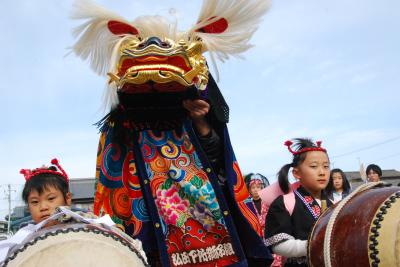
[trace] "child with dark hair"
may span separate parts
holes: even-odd
[[[351,187],[349,182],[344,172],[340,169],[336,168],[336,169],[331,170],[330,175],[329,182],[325,191],[328,196],[328,197],[333,203],[337,203],[338,202],[344,198],[350,193]]]
[[[381,179],[382,175],[382,171],[381,169],[378,165],[374,164],[369,164],[366,169],[367,179],[368,182],[379,182]]]
[[[53,165],[49,167],[42,167],[31,170],[27,169],[23,169],[19,172],[24,175],[26,182],[23,189],[22,196],[23,199],[27,205],[33,220],[34,224],[29,224],[21,229],[13,236],[9,239],[0,242],[0,263],[6,258],[10,249],[21,242],[26,238],[35,232],[45,227],[48,227],[57,224],[59,221],[52,215],[59,212],[58,208],[61,206],[70,206],[71,202],[71,193],[69,192],[68,177],[66,173],[59,163],[57,159],[53,159],[51,162]]]
[[[292,162],[283,166],[278,174],[279,187],[285,195],[278,196],[271,204],[266,219],[265,238],[265,243],[272,248],[273,253],[284,256],[286,260],[285,266],[307,266],[307,238],[311,231],[314,224],[325,207],[331,205],[324,192],[329,180],[330,162],[326,150],[321,147],[321,142],[314,143],[309,139],[298,138],[294,139],[295,143],[286,140],[285,144],[293,156]],[[292,169],[292,174],[300,183],[300,187],[292,190],[289,182],[288,175],[290,169]],[[290,194],[293,198],[293,204],[292,209],[287,209],[290,205],[286,202]],[[292,144],[295,149],[292,149]]]
[[[54,213],[56,208],[60,206],[71,206],[71,194],[69,191],[68,176],[55,158],[51,162],[55,166],[36,168],[38,169],[30,170],[24,169],[19,172],[25,176],[26,182],[22,194],[23,199],[27,205],[32,217],[32,220],[37,224],[50,217]]]
[[[49,167],[42,167],[31,170],[27,169],[23,169],[19,172],[24,175],[26,180],[22,193],[22,197],[27,205],[33,220],[34,224],[29,224],[21,229],[10,238],[6,240],[0,241],[0,265],[6,258],[10,250],[36,232],[43,228],[49,227],[60,223],[79,222],[89,223],[93,222],[102,223],[110,227],[114,225],[111,219],[108,215],[102,218],[96,219],[94,215],[89,213],[74,213],[67,208],[71,205],[71,195],[69,188],[68,176],[64,170],[60,165],[57,159],[53,159],[51,162],[53,165]]]
[[[265,222],[266,217],[269,207],[260,197],[259,192],[266,187],[269,186],[269,182],[267,178],[261,174],[257,173],[251,173],[247,175],[246,174],[245,179],[246,185],[249,191],[250,197],[253,202],[254,206],[256,210],[257,216],[261,226],[263,229],[262,235],[264,236]],[[281,256],[273,254],[274,260],[270,267],[282,267],[282,261]]]
[[[260,196],[259,197],[258,192],[264,188],[268,185],[269,185],[268,179],[264,176],[260,174],[256,173],[257,174],[251,173],[247,175],[246,174],[245,179],[246,185],[248,189],[251,198],[255,206],[257,213],[258,217],[261,219],[260,222],[262,227],[264,226],[264,222],[267,209],[264,208],[262,204]]]

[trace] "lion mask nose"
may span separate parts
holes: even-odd
[[[151,37],[145,41],[141,46],[143,47],[147,47],[151,45],[155,45],[162,48],[170,48],[171,46],[167,43],[162,41],[157,37]]]

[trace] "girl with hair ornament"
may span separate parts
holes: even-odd
[[[254,205],[257,215],[258,219],[263,230],[262,234],[264,237],[265,222],[266,216],[268,212],[269,207],[268,203],[262,200],[259,194],[259,192],[265,188],[270,185],[269,181],[264,175],[257,173],[251,173],[245,176],[246,185],[249,191],[250,197]],[[281,256],[273,254],[274,260],[270,267],[279,267],[283,266]]]
[[[269,185],[268,179],[264,176],[258,173],[251,173],[245,176],[245,178],[246,184],[249,191],[250,197],[253,202],[262,227],[264,227],[265,219],[266,214],[268,209],[267,208],[262,202],[258,192],[263,189],[267,186]]]
[[[327,198],[324,192],[329,180],[330,164],[326,149],[322,148],[320,141],[314,143],[312,140],[304,138],[298,138],[293,141],[286,141],[285,145],[292,154],[293,158],[292,162],[283,166],[278,174],[278,180],[279,186],[284,194],[276,198],[271,204],[266,218],[265,239],[266,245],[272,248],[273,253],[284,256],[286,259],[285,266],[308,266],[306,257],[307,253],[307,238],[314,224],[326,206],[330,206],[331,202]],[[290,169],[292,169],[292,174],[299,182],[299,188],[291,186],[288,179],[288,174]],[[287,195],[293,197],[293,207],[289,208]]]

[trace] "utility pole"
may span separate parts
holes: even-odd
[[[14,192],[16,191],[11,189],[11,184],[8,184],[7,186],[7,190],[6,194],[8,203],[8,223],[7,234],[10,235],[11,233],[11,194],[13,190]]]
[[[8,184],[8,224],[7,233],[10,234],[11,212],[11,186],[12,185]]]

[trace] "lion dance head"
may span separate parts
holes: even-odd
[[[257,28],[262,16],[268,10],[271,0],[204,0],[198,19],[191,28],[186,31],[177,31],[177,22],[169,22],[167,18],[159,16],[141,16],[129,21],[89,0],[76,1],[72,17],[76,19],[84,20],[83,24],[76,28],[74,32],[78,40],[73,47],[74,52],[83,59],[89,61],[91,66],[96,73],[109,76],[106,94],[106,104],[112,108],[119,104],[121,100],[121,95],[132,94],[144,94],[185,92],[189,89],[199,92],[206,90],[209,80],[209,70],[204,54],[209,51],[212,61],[216,58],[223,62],[231,56],[237,56],[250,48],[249,40]]]

